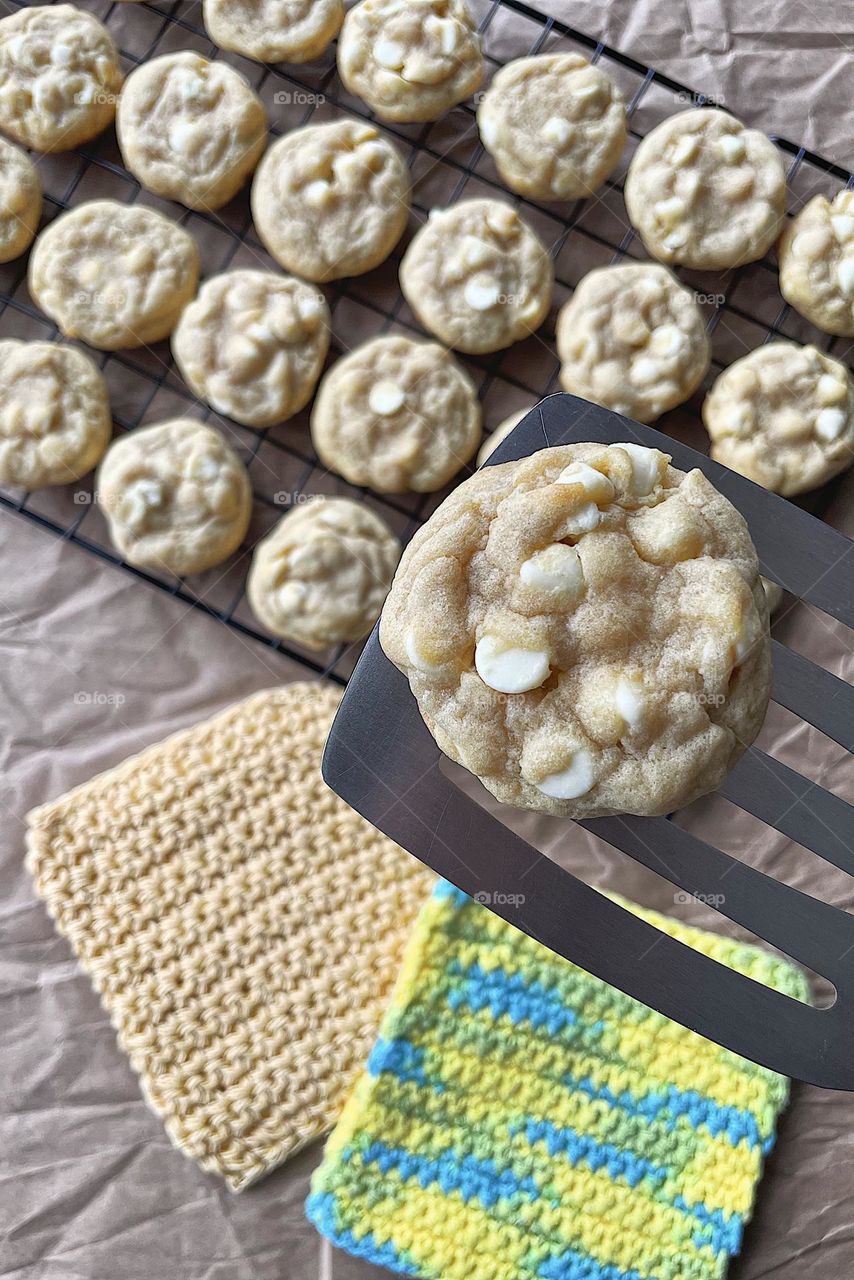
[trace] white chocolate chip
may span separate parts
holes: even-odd
[[[333,193],[330,183],[323,179],[318,179],[308,183],[304,190],[304,199],[310,207],[319,209],[329,205]]]
[[[567,800],[576,798],[587,793],[595,783],[595,773],[592,756],[582,748],[574,753],[571,764],[565,769],[555,774],[549,775],[536,785],[538,790],[543,794],[553,798]]]
[[[848,259],[839,263],[837,269],[837,278],[839,286],[843,293],[848,297],[854,296],[854,260]]]
[[[374,45],[373,54],[376,61],[384,68],[397,71],[404,67],[405,61],[405,49],[399,42],[381,37]]]
[[[822,440],[831,441],[835,439],[844,431],[847,421],[847,416],[842,410],[833,408],[823,408],[818,414],[815,420],[815,432]]]
[[[481,138],[488,149],[492,149],[496,145],[498,137],[498,128],[495,121],[492,117],[482,116],[478,121]]]
[[[695,135],[687,134],[679,138],[671,153],[670,160],[674,166],[681,167],[691,161],[697,153],[698,145],[698,140]]]
[[[442,670],[441,664],[434,664],[427,660],[419,649],[414,633],[409,631],[405,640],[405,648],[408,659],[414,668],[425,674],[439,674]]]
[[[550,116],[542,126],[541,133],[546,141],[559,148],[565,147],[572,136],[572,127],[566,119],[556,116]]]
[[[463,260],[466,266],[473,269],[484,265],[491,260],[494,252],[485,241],[476,236],[469,235],[464,238],[461,249]]]
[[[608,477],[593,467],[583,462],[574,462],[565,468],[557,478],[556,483],[561,484],[577,484],[581,485],[588,497],[597,502],[610,502],[614,495],[614,487]]]
[[[577,549],[564,543],[555,543],[535,553],[520,566],[520,576],[524,584],[536,590],[568,600],[578,598],[584,585],[583,570]]]
[[[188,471],[191,478],[204,482],[211,482],[217,479],[220,472],[220,467],[216,460],[208,454],[198,454],[191,459]]]
[[[642,496],[649,494],[655,486],[660,476],[664,457],[658,450],[651,449],[632,443],[621,443],[618,447],[628,454],[632,465],[633,481],[635,495]]]
[[[720,153],[728,163],[737,163],[744,158],[746,150],[743,138],[734,134],[725,134],[717,140],[717,146]]]
[[[684,246],[687,242],[689,237],[687,227],[671,233],[663,240],[664,247],[670,252],[675,252]]]
[[[657,361],[642,355],[633,361],[629,375],[629,379],[633,385],[641,387],[649,387],[661,377],[661,368]]]
[[[687,211],[686,203],[677,196],[673,196],[657,203],[654,208],[656,216],[661,223],[666,226],[673,226],[682,221]]]
[[[204,91],[204,81],[197,75],[191,74],[180,84],[180,96],[185,101],[192,101],[198,98]]]
[[[816,389],[819,400],[823,406],[841,402],[847,398],[848,390],[846,383],[834,375],[825,373],[819,378]]]
[[[753,423],[753,414],[749,406],[743,403],[734,403],[726,407],[721,413],[719,429],[722,433],[740,435],[749,431]]]
[[[498,303],[500,296],[500,289],[498,283],[493,277],[486,275],[480,275],[470,279],[466,284],[464,290],[464,299],[468,306],[477,311],[485,311],[490,309]]]
[[[678,354],[685,344],[685,338],[678,326],[671,324],[663,324],[656,327],[652,332],[649,342],[649,347],[655,354],[665,358],[669,358]]]
[[[475,667],[482,681],[496,691],[508,694],[522,693],[539,687],[549,675],[550,667],[549,656],[545,651],[507,645],[495,636],[485,635],[477,643],[475,653]]]
[[[289,613],[298,608],[306,597],[308,590],[304,583],[296,581],[288,581],[278,590],[278,605],[283,612]]]
[[[172,123],[169,129],[169,143],[172,149],[182,154],[193,153],[197,148],[200,137],[198,125],[179,118]]]
[[[405,392],[397,383],[389,380],[381,380],[372,387],[369,396],[369,406],[372,412],[381,416],[389,416],[395,414],[404,405],[406,397]]]
[[[617,711],[630,730],[635,730],[640,727],[645,709],[644,685],[641,678],[634,676],[621,675],[617,683],[615,691],[615,706]]]
[[[495,234],[502,238],[508,238],[519,234],[519,218],[514,209],[509,206],[501,204],[497,207],[491,207],[486,215],[486,223]]]
[[[562,530],[565,536],[577,536],[591,531],[597,527],[601,519],[601,513],[597,505],[589,501],[578,508],[564,520]]]
[[[454,53],[458,45],[459,39],[459,26],[453,19],[444,19],[431,14],[425,23],[425,30],[429,32],[432,37],[438,41],[443,54],[450,55]]]
[[[830,219],[833,232],[837,240],[844,243],[854,238],[854,218],[850,215],[832,215]]]

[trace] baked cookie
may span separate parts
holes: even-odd
[[[382,616],[380,638],[385,654],[407,675],[426,723],[442,751],[475,774],[500,801],[527,808],[583,819],[613,813],[662,815],[717,787],[762,725],[770,690],[768,615],[755,552],[742,516],[696,469],[687,475],[669,466],[666,455],[635,445],[578,444],[544,449],[525,459],[485,468],[454,490],[407,546]]]
[[[264,156],[252,185],[252,211],[259,237],[278,263],[306,279],[321,282],[362,274],[384,261],[400,238],[407,224],[410,204],[409,171],[397,150],[372,125],[348,119],[293,130],[277,141]]]
[[[43,202],[41,182],[37,171],[26,153],[4,139],[0,139],[0,263],[11,261],[26,251],[35,235],[41,215]]]
[[[167,338],[185,305],[195,293],[199,270],[199,253],[193,237],[179,225],[150,208],[104,200],[90,201],[57,217],[38,237],[29,263],[29,288],[34,299],[67,337],[78,338],[101,350],[132,349]]]
[[[57,152],[72,149],[103,131],[113,121],[122,80],[117,49],[108,29],[93,15],[68,4],[24,7],[0,21],[0,130],[26,146],[42,152]]]
[[[343,0],[203,0],[203,21],[209,37],[218,46],[264,62],[304,63],[320,56],[340,29],[344,16]]]
[[[711,457],[757,483],[786,497],[816,488],[854,462],[854,388],[846,367],[813,347],[778,340],[756,349],[724,370],[715,381],[703,405],[703,419],[712,441]]]
[[[315,498],[288,511],[256,548],[247,582],[247,598],[258,621],[273,634],[320,652],[340,643],[358,641],[369,632],[380,612],[400,556],[400,544],[382,520],[364,505],[347,498]]]
[[[665,120],[641,141],[629,167],[624,193],[628,214],[650,255],[664,262],[699,269],[725,269],[760,259],[778,237],[785,217],[786,177],[782,157],[768,136],[746,127],[728,113],[715,109],[689,109]]]
[[[482,443],[478,452],[476,460],[478,467],[482,466],[499,445],[528,413],[530,409],[524,409],[506,417]]]
[[[616,167],[627,139],[626,107],[621,93],[608,75],[577,53],[564,53],[521,58],[500,67],[478,106],[477,119],[481,141],[494,160],[504,182],[519,193],[545,200],[562,200],[588,196],[597,190]]]
[[[363,345],[339,360],[324,377],[312,412],[311,429],[313,442],[321,462],[353,484],[369,487],[379,492],[433,491],[445,485],[473,455],[481,433],[480,409],[473,383],[443,347],[398,336],[382,336]]]
[[[830,201],[823,195],[816,195],[785,227],[777,247],[781,293],[789,304],[809,321],[826,332],[844,336],[854,336],[854,191],[843,190]]]
[[[257,164],[267,142],[267,120],[263,105],[242,74],[221,61],[212,62],[189,50],[165,54],[141,65],[127,78],[119,104],[116,123],[118,139],[125,165],[146,189],[195,209],[217,210],[239,190]]]
[[[89,472],[99,461],[111,437],[111,414],[106,386],[99,370],[87,356],[73,348],[46,342],[26,342],[6,338],[0,342],[0,481],[29,490],[72,482]]]
[[[400,284],[406,300],[423,326],[446,344],[466,353],[485,353],[502,349],[534,332],[547,315],[552,297],[553,269],[548,252],[532,230],[509,205],[497,200],[482,198],[464,201],[443,210],[433,210],[408,247],[400,266]]]
[[[389,121],[414,122],[433,120],[477,90],[482,80],[484,67],[479,38],[473,18],[462,0],[362,0],[347,12],[337,49],[338,71],[347,90],[363,99],[378,116]]]
[[[128,564],[183,576],[204,571],[222,562],[238,548],[247,532],[252,510],[252,494],[246,466],[218,431],[195,419],[176,419],[131,431],[112,443],[97,473],[97,497],[106,517],[112,541]]]
[[[581,279],[573,295],[560,311],[556,328],[557,349],[562,363],[560,379],[565,390],[643,423],[653,422],[664,412],[684,402],[701,383],[710,365],[710,346],[703,315],[692,294],[669,270],[655,263],[623,263],[594,270]]]
[[[327,302],[317,288],[291,277],[251,268],[222,273],[208,280],[184,310],[171,339],[174,357],[190,389],[218,412],[248,426],[265,427],[281,422],[298,412],[311,398],[329,348],[330,318]]]

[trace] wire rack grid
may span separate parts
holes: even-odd
[[[556,312],[589,269],[645,253],[627,219],[622,196],[626,168],[639,139],[664,117],[691,105],[727,105],[698,93],[519,0],[471,0],[479,25],[489,77],[505,61],[529,54],[575,50],[602,65],[625,93],[630,117],[630,141],[618,170],[596,196],[573,203],[546,205],[508,193],[480,144],[475,121],[476,101],[464,103],[436,122],[412,127],[383,125],[339,82],[333,46],[319,62],[300,68],[262,65],[217,49],[206,36],[199,3],[124,4],[76,0],[113,30],[126,72],[153,56],[186,47],[228,62],[246,75],[267,106],[274,138],[295,127],[346,115],[373,122],[405,152],[414,192],[410,233],[434,207],[481,194],[510,200],[550,247],[557,277],[553,309],[540,333],[502,353],[462,361],[479,389],[486,430],[557,388],[559,367],[553,341]],[[244,584],[253,545],[289,507],[317,494],[345,494],[370,504],[405,542],[448,491],[427,495],[378,495],[354,488],[321,467],[311,446],[307,411],[282,426],[262,430],[243,427],[219,416],[192,395],[172,363],[168,344],[109,354],[93,352],[108,382],[117,434],[169,417],[190,415],[214,422],[230,440],[249,466],[256,502],[247,543],[226,565],[192,579],[179,580],[129,566],[114,552],[92,492],[92,477],[74,486],[28,493],[0,488],[0,507],[184,601],[230,627],[344,684],[362,646],[349,644],[321,657],[264,633],[247,608]],[[124,167],[112,129],[79,151],[39,158],[47,220],[85,200],[103,196],[157,207],[191,230],[201,246],[204,277],[234,266],[259,265],[277,269],[254,233],[246,190],[219,212],[191,211],[145,192]],[[661,428],[705,451],[708,442],[698,413],[704,393],[719,370],[748,350],[779,336],[810,342],[850,363],[851,343],[819,333],[782,302],[773,261],[764,261],[724,273],[679,272],[706,312],[713,348],[711,373],[692,401],[663,417]],[[384,332],[424,335],[397,288],[397,270],[409,233],[387,262],[368,275],[325,286],[332,314],[331,360],[368,338]],[[35,307],[27,291],[25,258],[0,268],[0,337],[58,339],[58,329]],[[830,195],[854,182],[849,171],[784,139],[773,138],[787,160],[793,212],[818,191]],[[821,515],[834,494],[834,483],[809,498],[810,509]],[[4,14],[25,6],[18,0],[3,0]]]

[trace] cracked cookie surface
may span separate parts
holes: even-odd
[[[609,76],[578,54],[568,53],[519,58],[498,69],[476,112],[480,137],[507,185],[523,194],[546,200],[563,200],[588,196],[597,190],[617,165],[627,139],[626,112],[623,97]]]
[[[65,484],[77,480],[97,465],[110,439],[112,427],[107,389],[103,377],[91,359],[75,348],[47,342],[26,342],[10,339],[0,341],[0,481],[29,489]]]
[[[37,170],[25,152],[6,140],[0,138],[0,263],[8,262],[19,256],[28,248],[36,233],[41,215],[43,202],[41,182]]]
[[[320,56],[340,29],[344,14],[343,0],[203,0],[203,21],[210,37],[219,48],[233,50],[245,56],[264,62],[304,63]]]
[[[552,261],[542,242],[511,206],[500,200],[482,198],[463,201],[445,209],[434,209],[409,245],[400,266],[400,283],[404,296],[423,326],[447,345],[466,353],[479,354],[500,350],[530,335],[545,319],[551,302],[553,279]]]
[[[274,143],[262,160],[253,184],[252,209],[258,233],[267,250],[281,265],[306,279],[322,282],[361,274],[384,262],[402,235],[409,216],[410,194],[408,170],[396,148],[369,123],[345,120],[293,130]]]
[[[692,293],[667,269],[655,263],[629,263],[595,269],[583,278],[559,314],[556,331],[557,350],[562,362],[560,377],[564,389],[645,424],[655,421],[662,413],[687,400],[703,379],[710,364],[710,345],[701,311]]]
[[[0,130],[26,146],[45,153],[70,150],[101,133],[114,119],[122,78],[116,46],[107,28],[96,17],[69,4],[25,7],[0,21]]]
[[[314,498],[289,510],[256,548],[247,582],[247,598],[256,617],[270,632],[319,652],[337,644],[359,640],[368,633],[378,617],[400,556],[400,543],[383,521],[362,503],[348,498]]]
[[[192,391],[216,410],[244,424],[263,428],[283,421],[297,413],[311,398],[328,350],[330,338],[330,315],[324,296],[316,287],[291,277],[260,270],[238,269],[215,276],[204,283],[195,299],[184,308],[171,340],[175,360]]]
[[[267,121],[264,106],[241,74],[223,62],[212,62],[191,51],[180,51],[153,59],[134,70],[125,83],[117,113],[117,134],[125,165],[147,190],[197,209],[217,209],[227,202],[242,186],[254,168],[267,142]]]
[[[248,528],[252,507],[252,495],[248,474],[242,461],[218,431],[195,419],[176,419],[131,431],[112,443],[99,469],[97,480],[98,501],[106,517],[112,541],[128,563],[181,576],[201,572],[222,562],[240,545]]]
[[[854,462],[854,385],[845,366],[815,348],[784,341],[765,344],[728,367],[718,376],[703,405],[703,419],[712,441],[711,457],[782,496],[791,496],[818,487]]]
[[[725,269],[757,260],[773,245],[783,225],[786,202],[786,174],[781,154],[765,134],[747,127],[724,111],[713,109],[691,109],[663,121],[642,140],[632,160],[625,184],[625,206],[650,255],[662,262],[700,269]]]
[[[781,293],[794,309],[823,331],[842,336],[854,336],[854,191],[840,191],[830,202],[824,195],[817,195],[785,226],[777,247]]]
[[[474,20],[462,0],[362,0],[347,12],[337,49],[339,75],[347,89],[363,99],[381,119],[402,122],[432,121],[478,89],[483,76],[483,59]]]
[[[368,342],[338,361],[323,379],[312,414],[312,438],[321,462],[355,485],[370,487],[379,492],[434,491],[447,483],[472,456],[481,434],[481,416],[475,389],[468,376],[442,347],[397,336],[384,336]]]
[[[382,616],[380,639],[385,653],[407,676],[424,718],[442,751],[476,775],[499,801],[574,818],[613,813],[663,814],[716,787],[761,727],[771,689],[768,612],[755,551],[742,516],[699,472],[681,473],[660,452],[633,445],[580,444],[544,449],[523,460],[486,468],[454,490],[407,546]]]
[[[65,336],[80,339],[101,350],[130,349],[159,341],[171,332],[184,306],[195,293],[199,270],[199,253],[195,241],[181,226],[150,208],[105,200],[89,201],[57,217],[37,238],[29,266],[29,288],[38,305],[54,320]]]

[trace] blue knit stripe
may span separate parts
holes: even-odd
[[[309,1220],[335,1245],[358,1257],[408,1276],[424,1277],[427,1273],[424,1266],[405,1253],[398,1252],[390,1242],[380,1244],[370,1231],[357,1238],[351,1229],[339,1230],[336,1224],[335,1195],[329,1192],[318,1192],[310,1195],[306,1203],[306,1214]]]
[[[594,1171],[604,1168],[613,1179],[624,1178],[632,1188],[645,1178],[649,1178],[656,1184],[662,1184],[669,1175],[669,1171],[632,1152],[609,1143],[602,1143],[589,1136],[580,1134],[571,1127],[559,1127],[547,1121],[528,1120],[524,1124],[524,1131],[529,1144],[544,1141],[550,1156],[565,1155],[573,1165],[584,1163]],[[510,1133],[517,1129],[513,1126]]]
[[[651,1120],[663,1120],[672,1130],[679,1118],[685,1117],[694,1129],[706,1126],[714,1136],[724,1135],[734,1146],[743,1140],[752,1146],[765,1146],[756,1119],[751,1113],[730,1105],[722,1105],[693,1090],[681,1090],[674,1086],[638,1097],[628,1091],[616,1094],[606,1086],[598,1086],[588,1078],[579,1080],[567,1075],[563,1081],[570,1089],[577,1090],[596,1100],[603,1101],[632,1115]]]
[[[404,1182],[416,1178],[423,1190],[435,1185],[445,1194],[459,1192],[463,1201],[476,1200],[486,1208],[492,1208],[501,1200],[519,1196],[533,1201],[540,1197],[540,1189],[532,1176],[520,1178],[509,1168],[501,1168],[493,1159],[481,1159],[472,1155],[461,1155],[451,1147],[435,1157],[414,1153],[404,1148],[390,1146],[379,1140],[372,1140],[363,1146],[348,1149],[342,1159],[349,1160],[357,1153],[365,1165],[375,1164],[383,1175],[395,1170]]]
[[[542,1280],[654,1280],[654,1277],[643,1276],[635,1270],[624,1271],[611,1264],[600,1263],[589,1255],[569,1249],[561,1254],[548,1259],[540,1265],[537,1275]]]
[[[374,1077],[390,1073],[403,1082],[413,1082],[421,1086],[433,1088],[440,1092],[445,1088],[441,1080],[428,1077],[425,1064],[425,1051],[405,1038],[398,1038],[387,1040],[379,1036],[370,1053],[367,1063],[367,1071]]]
[[[502,969],[486,970],[476,963],[464,970],[454,961],[447,970],[451,975],[462,978],[462,983],[453,987],[448,996],[449,1007],[456,1010],[465,1005],[476,1012],[488,1008],[493,1018],[497,1019],[506,1015],[516,1025],[527,1021],[534,1028],[545,1028],[551,1035],[557,1035],[567,1028],[578,1025],[579,1020],[575,1011],[568,1007],[560,995],[537,981],[528,981],[519,973],[509,974]],[[596,1024],[588,1029],[597,1035],[602,1029],[602,1024]]]
[[[673,1202],[674,1207],[698,1220],[703,1226],[693,1239],[698,1248],[708,1244],[717,1252],[726,1252],[733,1256],[739,1253],[744,1229],[744,1221],[741,1215],[735,1214],[728,1216],[719,1208],[711,1212],[701,1203],[690,1205],[679,1195]]]

